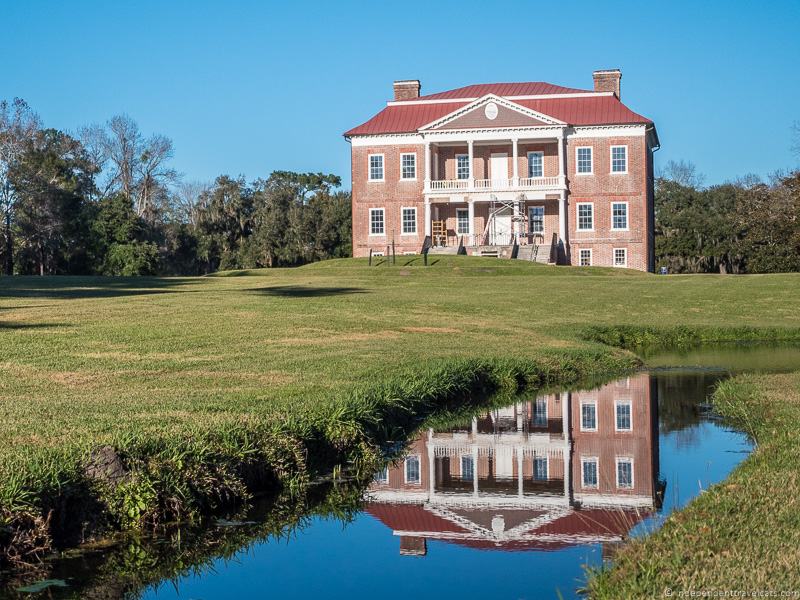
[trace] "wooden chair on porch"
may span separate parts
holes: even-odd
[[[433,245],[436,246],[447,246],[447,235],[446,220],[433,220],[431,223],[431,230]]]

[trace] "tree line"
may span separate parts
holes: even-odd
[[[800,171],[775,174],[767,183],[752,175],[733,182],[705,187],[693,164],[682,162],[669,162],[656,182],[655,205],[656,267],[666,267],[670,273],[762,273],[800,271]]]
[[[349,256],[351,252],[350,193],[339,190],[341,179],[333,174],[276,171],[251,183],[224,174],[211,183],[187,182],[171,165],[174,146],[168,137],[158,134],[145,137],[134,120],[122,114],[101,125],[90,125],[72,134],[43,126],[39,117],[23,100],[0,101],[0,263],[4,274],[73,275],[144,275],[203,274],[217,270],[298,265],[328,258]]]

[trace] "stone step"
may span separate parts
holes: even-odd
[[[538,246],[530,245],[519,246],[519,250],[517,255],[517,259],[524,260],[533,261],[546,264],[550,262],[550,257],[551,245],[540,245]]]

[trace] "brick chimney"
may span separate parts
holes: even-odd
[[[594,87],[594,91],[599,92],[613,92],[619,100],[621,97],[621,71],[618,69],[611,69],[609,70],[599,70],[593,72]]]
[[[421,85],[419,80],[401,80],[397,81],[394,81],[393,88],[394,86],[394,101],[411,100],[418,98],[420,94]]]

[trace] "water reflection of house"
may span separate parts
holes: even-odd
[[[545,395],[473,418],[466,427],[437,432],[430,430],[410,445],[404,459],[380,472],[370,489],[372,500],[367,510],[400,536],[402,554],[425,554],[427,539],[439,539],[481,548],[528,549],[554,549],[574,544],[620,541],[634,525],[657,508],[659,501],[657,415],[655,395],[651,394],[649,374],[641,374],[588,391]]]

